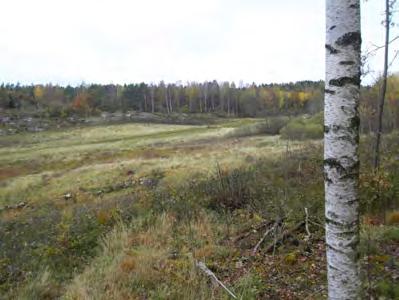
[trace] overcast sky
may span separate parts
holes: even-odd
[[[324,0],[162,0],[1,0],[0,35],[0,82],[78,84],[83,81],[87,83],[111,83],[156,82],[163,80],[167,82],[217,80],[265,83],[324,79],[324,35],[325,29]],[[370,0],[365,4],[362,0],[363,48],[371,48],[371,43],[383,45],[384,30],[381,24],[384,0]],[[382,52],[371,60],[375,73],[364,81],[370,83],[382,68]],[[399,70],[399,65],[396,61],[391,68],[395,71]],[[392,45],[392,51],[398,48],[399,40]],[[395,28],[393,36],[399,32]]]

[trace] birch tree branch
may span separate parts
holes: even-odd
[[[277,237],[274,242],[267,246],[267,247],[264,252],[268,252],[272,250],[278,243],[283,241],[286,237],[290,236],[292,233],[296,231],[306,223],[304,221],[300,221],[302,222],[297,223],[294,227],[289,230],[286,230]]]
[[[311,234],[309,230],[309,219],[308,208],[306,207],[304,208],[305,212],[305,229],[307,233],[306,239],[308,240],[311,236]]]
[[[258,242],[254,248],[252,252],[252,255],[255,255],[258,250],[260,246],[263,242],[267,236],[268,235],[275,229],[277,223],[275,223],[272,227],[265,231],[264,235],[262,237]]]
[[[212,278],[211,279],[222,287],[232,298],[237,299],[238,299],[236,295],[223,284],[209,268],[203,262],[199,261],[197,263],[196,261],[196,266],[208,276]]]

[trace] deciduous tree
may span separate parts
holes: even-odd
[[[360,295],[360,288],[361,282],[359,274],[358,255],[359,231],[359,202],[358,189],[359,167],[358,147],[359,141],[359,119],[358,110],[360,83],[360,62],[361,41],[360,18],[360,0],[327,0],[326,5],[326,72],[325,105],[325,145],[324,152],[326,233],[328,273],[328,293],[329,299],[358,299]]]

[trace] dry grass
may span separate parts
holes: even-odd
[[[30,134],[22,134],[6,137],[1,141],[0,158],[0,221],[4,230],[0,230],[0,238],[6,238],[6,250],[4,258],[0,257],[0,262],[30,273],[37,274],[36,263],[41,260],[42,265],[53,264],[52,269],[61,272],[57,280],[68,277],[79,262],[92,253],[94,241],[112,224],[121,207],[136,205],[144,213],[150,208],[149,195],[145,188],[139,184],[141,178],[152,178],[160,173],[158,185],[160,189],[172,187],[176,189],[190,177],[208,176],[215,168],[217,162],[231,169],[259,157],[276,154],[283,149],[277,137],[258,136],[236,139],[228,137],[228,133],[237,127],[258,122],[258,120],[233,120],[210,127],[202,126],[152,125],[134,124],[91,127]],[[129,258],[122,264],[125,271],[133,267],[138,268],[139,264]],[[8,236],[7,226],[12,226],[24,234],[13,237]],[[27,207],[20,209],[1,209],[7,205],[15,205],[21,202],[28,203]],[[113,187],[129,181],[135,184],[122,189]],[[11,249],[14,243],[27,245],[16,251]],[[19,277],[18,280],[29,281],[33,278]],[[3,276],[12,276],[3,269]],[[199,253],[209,251],[198,248]],[[9,285],[0,286],[7,291]],[[152,254],[162,256],[160,252]],[[17,278],[10,277],[11,282]]]
[[[0,172],[6,173],[11,166],[16,168],[7,178],[0,182],[0,206],[14,204],[24,201],[38,205],[48,202],[61,201],[64,194],[68,193],[77,194],[82,187],[92,189],[101,188],[111,183],[126,180],[126,175],[130,170],[134,171],[136,177],[144,177],[156,170],[163,170],[169,172],[173,177],[167,177],[166,181],[174,177],[182,180],[190,174],[195,173],[208,173],[218,163],[228,165],[233,168],[254,159],[279,153],[284,149],[285,143],[279,141],[278,137],[252,137],[236,139],[226,138],[226,133],[230,131],[230,127],[216,127],[210,128],[190,126],[163,125],[115,125],[112,132],[109,127],[86,128],[94,136],[84,140],[80,139],[80,145],[69,144],[78,136],[87,136],[82,128],[64,136],[61,131],[58,136],[53,133],[41,133],[43,142],[38,145],[36,141],[38,137],[33,136],[21,135],[21,143],[14,146],[9,146],[0,150],[6,153],[0,160]],[[144,130],[146,138],[141,138],[134,141],[124,140],[129,129],[133,132]],[[119,139],[115,142],[99,141],[106,133]]]
[[[206,279],[195,269],[194,258],[187,245],[191,243],[186,241],[186,245],[177,250],[173,236],[170,232],[177,231],[183,236],[188,236],[187,227],[195,237],[195,241],[205,245],[214,242],[213,234],[206,216],[203,216],[188,226],[177,225],[174,215],[163,214],[158,217],[151,217],[138,220],[130,227],[120,226],[114,229],[104,240],[102,244],[102,252],[87,269],[68,286],[64,299],[184,299],[213,299],[218,292],[208,285]],[[203,252],[204,247],[197,249],[196,253]]]
[[[31,160],[32,165],[13,173],[0,185],[0,205],[27,201],[34,209],[9,210],[2,213],[2,221],[13,226],[20,220],[22,225],[40,212],[46,221],[56,211],[55,222],[39,229],[50,234],[53,225],[56,242],[40,245],[36,252],[50,255],[43,265],[61,261],[51,271],[46,270],[22,284],[15,298],[28,299],[30,294],[39,299],[161,299],[227,299],[225,292],[214,286],[195,267],[196,260],[204,261],[213,272],[242,299],[306,299],[325,298],[325,262],[321,228],[311,225],[312,240],[305,243],[301,232],[270,255],[261,252],[253,258],[250,253],[263,232],[254,230],[262,222],[276,219],[280,214],[289,216],[287,226],[303,219],[303,206],[307,205],[316,224],[321,223],[322,193],[320,142],[291,142],[283,141],[277,136],[264,136],[260,135],[237,137],[231,135],[232,129],[253,124],[256,120],[234,120],[208,128],[202,126],[126,125],[107,128],[103,134],[101,127],[88,129],[90,134],[79,131],[72,133],[42,133],[43,145],[38,145],[38,138],[7,146],[10,152],[14,149],[19,153],[0,159],[0,169],[7,170],[10,164],[22,165]],[[371,234],[363,228],[362,237],[377,241],[379,246],[399,241],[397,228],[393,226],[384,231],[378,226],[370,226]],[[116,226],[101,239],[99,251],[87,255],[88,248],[95,249],[99,239],[123,213],[129,217],[127,223],[116,221]],[[243,205],[233,208],[222,204],[233,196]],[[250,236],[237,244],[233,238],[247,232]],[[156,180],[156,186],[146,186],[140,183],[144,179]],[[59,275],[66,264],[76,268]],[[79,144],[73,142],[80,135],[87,139]],[[244,193],[237,193],[238,183],[246,188]],[[41,155],[53,148],[56,156]],[[124,182],[136,182],[123,188],[117,188]],[[141,130],[146,134],[129,133],[130,130]],[[33,165],[46,165],[34,172]],[[68,201],[63,196],[67,193],[72,195]],[[76,259],[80,260],[77,265],[70,262]],[[28,156],[18,161],[24,152]],[[223,187],[225,182],[230,188]]]

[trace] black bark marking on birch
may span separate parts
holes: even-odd
[[[339,216],[335,213],[331,211],[328,211],[327,214],[328,215],[335,219],[339,218]]]
[[[354,227],[356,228],[357,221],[355,221],[349,224],[344,223],[340,222],[338,222],[329,218],[327,215],[325,218],[325,222],[328,224],[335,225],[333,226],[339,227],[346,230],[350,230],[354,228]]]
[[[361,46],[361,33],[357,31],[355,32],[349,32],[340,37],[336,40],[336,44],[343,47],[352,45],[356,51],[359,51]]]
[[[352,240],[347,244],[345,244],[353,249],[356,249],[357,245],[359,244],[359,240],[358,239],[354,239]],[[353,229],[355,230],[351,230],[353,231],[352,234],[357,232],[357,228]],[[350,233],[347,233],[347,231],[344,232],[348,234]]]
[[[348,7],[354,9],[358,9],[360,6],[357,2],[356,4],[352,4]]]
[[[341,179],[348,179],[352,180],[357,178],[358,176],[358,172],[351,172],[353,173],[348,173],[341,177]],[[352,200],[354,201],[348,201],[345,203],[349,206],[352,206],[358,202],[357,200]]]
[[[336,138],[342,141],[345,141],[351,144],[355,144],[355,142],[354,142],[352,137],[345,135],[343,135]]]
[[[351,128],[357,131],[359,129],[360,125],[360,117],[356,115],[356,117],[355,115],[352,119],[351,117],[350,124]]]
[[[359,203],[359,199],[354,199],[356,200],[351,200],[346,202],[347,205],[350,206],[354,205]]]
[[[341,65],[353,65],[356,63],[353,61],[342,61],[338,63]]]
[[[351,171],[355,171],[358,172],[360,167],[360,162],[359,160],[355,162],[350,168]]]
[[[339,271],[339,269],[334,266],[333,266],[330,264],[328,264],[329,268],[330,268],[336,271]]]
[[[324,160],[324,166],[328,166],[328,167],[336,169],[339,173],[345,172],[345,168],[342,165],[337,159],[331,158],[329,158]]]
[[[336,252],[343,254],[352,260],[356,260],[357,256],[357,254],[355,253],[346,253],[346,252],[336,248],[329,244],[327,244],[327,246],[330,250],[331,249]],[[358,243],[355,243],[355,245],[351,245],[354,243],[350,243],[346,245],[348,246],[352,249],[356,249]],[[340,246],[342,246],[341,244]]]
[[[346,245],[349,247],[353,249],[354,250],[356,250],[359,244],[359,240],[357,239],[355,239],[348,244]],[[354,254],[353,259],[356,259],[357,258],[357,254],[355,252],[355,256]],[[353,236],[353,233],[357,233],[359,231],[355,230],[354,230],[352,234]]]
[[[330,129],[330,127],[328,126],[324,126],[324,133],[327,134],[329,133]]]
[[[332,90],[328,89],[325,89],[325,93],[333,95],[335,95],[336,92]]]
[[[325,181],[330,184],[331,183],[333,183],[333,181],[329,178],[328,173],[324,171],[323,173]]]
[[[336,28],[336,25],[334,25],[330,27],[329,30],[332,30]]]
[[[341,127],[343,126],[337,125],[332,125],[330,129],[332,132],[336,133],[345,128]]]
[[[360,78],[359,76],[356,76],[352,77],[342,77],[335,79],[333,79],[329,81],[329,85],[333,86],[342,87],[348,84],[352,84],[358,86],[360,85]]]
[[[355,179],[358,175],[359,171],[360,163],[361,162],[357,161],[352,164],[354,165],[348,166],[348,167],[344,169],[345,175],[344,173],[341,177],[341,179]]]
[[[359,134],[356,134],[355,140],[357,145],[358,145],[360,141],[360,137]]]
[[[358,160],[354,160],[354,159],[348,156],[342,156],[341,159],[345,160],[350,161],[352,162],[352,166],[355,167],[357,167],[355,166],[360,163],[359,162]]]
[[[334,251],[339,253],[344,254],[346,255],[347,254],[343,251],[334,247],[329,244],[327,244],[327,246],[328,248],[333,250]]]
[[[345,128],[339,125],[333,125],[329,126],[325,125],[324,128],[324,133],[328,133],[331,132],[336,133]]]
[[[334,233],[338,236],[342,237],[346,238],[344,237],[349,237],[353,236],[357,232],[356,228],[349,230],[346,230],[339,232]],[[352,243],[346,244],[351,247],[355,244],[356,246],[358,243],[359,242],[355,240],[351,242]]]
[[[357,261],[358,257],[358,256],[356,252],[358,251],[352,251],[351,253],[347,255],[352,261]],[[356,250],[357,249],[357,245],[351,246],[352,245],[348,245],[352,250]]]
[[[335,54],[339,53],[339,50],[338,50],[330,45],[328,44],[326,44],[325,47],[328,51],[329,49],[330,54]]]

